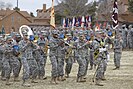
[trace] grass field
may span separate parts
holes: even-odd
[[[106,73],[106,77],[107,81],[101,82],[105,85],[101,87],[97,86],[96,87],[94,83],[92,83],[92,78],[95,70],[89,71],[91,70],[88,70],[87,81],[88,82],[82,83],[77,83],[76,80],[76,76],[78,68],[78,64],[76,63],[74,63],[72,71],[69,78],[65,81],[63,82],[59,82],[59,84],[58,85],[54,85],[50,84],[51,67],[49,60],[47,61],[46,70],[46,76],[49,78],[46,80],[36,80],[40,83],[34,84],[32,84],[32,86],[28,88],[26,87],[21,86],[22,82],[22,81],[15,83],[17,82],[13,82],[13,78],[11,78],[12,85],[8,86],[5,85],[5,82],[0,80],[0,89],[133,89],[133,52],[131,51],[124,51],[122,55],[121,63],[121,67],[120,70],[111,70],[114,68],[113,57],[113,52],[110,53],[111,57],[110,61],[108,63],[108,67]],[[21,80],[22,74],[21,72],[20,76],[20,80]]]

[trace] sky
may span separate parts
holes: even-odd
[[[50,7],[51,7],[52,0],[18,0],[19,2],[19,6],[20,10],[27,11],[30,13],[31,12],[35,13],[33,14],[36,15],[36,10],[38,9],[42,9],[43,8],[43,4],[46,4],[48,9]],[[17,0],[0,0],[1,1],[8,3],[8,2],[12,3],[13,7],[16,7],[17,5]],[[90,0],[88,1],[92,1],[94,0]],[[56,2],[55,3],[56,5]]]

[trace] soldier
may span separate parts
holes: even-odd
[[[95,41],[96,42],[94,46],[95,50],[95,53],[98,49],[98,53],[94,56],[96,65],[97,65],[96,74],[94,76],[96,75],[95,81],[96,79],[96,85],[100,86],[104,86],[101,84],[100,83],[101,80],[105,80],[105,79],[104,75],[106,70],[107,64],[107,60],[106,62],[108,51],[107,53],[107,49],[105,47],[104,42],[101,36],[102,36],[101,33],[101,31],[99,35],[99,33],[97,33]]]
[[[59,44],[60,44],[58,48],[57,49],[57,53],[58,67],[58,79],[59,81],[63,81],[67,79],[64,78],[64,66],[65,52],[65,46],[64,39],[64,35],[62,32],[59,36]]]
[[[125,24],[124,26],[123,24],[122,29],[122,36],[123,44],[123,48],[124,50],[127,46],[127,31],[128,31]]]
[[[3,49],[4,42],[3,41],[3,37],[1,35],[0,40],[0,72],[2,69],[2,65],[3,53],[2,49]]]
[[[4,55],[5,57],[3,59],[3,68],[5,73],[6,81],[6,85],[10,85],[9,81],[11,72],[13,70],[14,77],[14,81],[18,81],[19,72],[20,64],[19,60],[17,59],[16,54],[14,48],[15,50],[13,43],[12,44],[12,39],[9,35],[6,39],[6,42],[4,46]]]
[[[85,46],[85,54],[86,64],[86,68],[84,76],[85,80],[87,78],[85,77],[87,74],[88,67],[90,55],[89,51],[91,50],[89,50],[90,46],[89,48],[90,44],[89,46]],[[88,41],[92,42],[91,41],[91,39],[90,34],[89,36],[87,32],[84,33],[86,43]]]
[[[132,35],[133,34],[132,25],[129,25],[128,28],[129,28],[127,32],[127,44],[129,49],[132,49],[133,48],[133,44]]]
[[[120,63],[122,52],[122,44],[123,42],[120,36],[121,35],[116,35],[114,42],[114,63],[116,68],[112,69],[115,70],[116,70],[120,68]]]
[[[65,42],[66,44],[65,43],[66,47],[66,56],[65,60],[66,64],[65,71],[66,78],[69,78],[69,75],[71,71],[73,63],[73,56],[72,51],[73,47],[72,49],[73,42],[72,41],[72,37],[70,33],[66,34],[67,38]],[[70,45],[71,45],[71,46],[70,47]]]
[[[56,30],[55,30],[51,33],[53,34],[53,38],[52,36],[49,42],[50,52],[49,54],[50,58],[50,59],[52,66],[52,70],[51,74],[52,72],[51,77],[52,75],[51,83],[59,84],[57,83],[58,73],[58,63],[57,58],[58,60],[57,55],[57,49],[59,45],[58,38],[58,34]]]
[[[4,46],[5,41],[4,43],[4,38],[2,36],[0,39],[0,64],[1,76],[1,80],[4,80],[2,81],[6,80],[5,77],[5,73],[3,67],[3,62],[2,61],[4,57],[3,49],[4,50],[3,48]]]
[[[36,48],[36,45],[31,42],[35,39],[34,38],[31,34],[29,41],[27,38],[27,34],[24,34],[24,39],[20,41],[19,45],[20,43],[21,54],[22,52],[22,56],[21,59],[22,57],[21,61],[22,59],[23,71],[23,82],[22,86],[30,87],[30,83],[29,85],[28,80],[30,76],[31,73],[32,79],[31,83],[32,82],[33,83],[37,83],[35,80],[35,79],[37,76],[38,72],[38,68],[37,63],[33,56],[33,52]]]
[[[82,32],[78,35],[80,35],[79,38],[79,40],[77,44],[76,42],[77,56],[77,61],[79,65],[79,67],[77,77],[77,82],[86,82],[86,79],[85,81],[84,77],[86,70],[86,61],[85,56],[86,58],[86,53],[85,50],[87,45],[88,47],[88,42],[85,41],[83,33]]]
[[[46,38],[47,34],[45,33],[44,32],[40,38],[39,36],[38,42],[37,42],[40,48],[36,54],[36,56],[37,54],[36,59],[38,59],[37,64],[38,62],[39,72],[39,76],[38,74],[39,79],[43,79],[43,80],[48,78],[46,77],[45,76],[45,67],[47,59],[47,54],[48,48],[47,50],[48,44],[48,39]]]

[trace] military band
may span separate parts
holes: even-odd
[[[47,56],[49,56],[51,63],[52,68],[51,73],[51,83],[54,84],[58,84],[59,81],[65,81],[67,77],[68,79],[70,76],[72,71],[73,63],[77,63],[79,65],[78,70],[75,81],[80,82],[86,82],[86,77],[88,72],[88,68],[91,70],[95,69],[96,70],[94,74],[93,79],[94,80],[96,85],[101,86],[103,86],[100,81],[106,80],[105,75],[105,74],[107,67],[107,63],[109,59],[109,51],[112,47],[114,50],[114,62],[115,66],[114,70],[119,69],[120,67],[120,63],[122,51],[122,49],[133,49],[133,41],[132,43],[133,36],[132,38],[133,30],[132,25],[129,25],[129,29],[124,25],[116,31],[109,26],[105,29],[97,31],[91,30],[93,29],[80,30],[79,28],[72,30],[61,29],[51,30],[50,29],[39,33],[35,32],[31,34],[24,31],[23,30],[20,34],[16,33],[14,35],[2,36],[0,38],[0,56],[1,80],[6,81],[5,85],[10,85],[11,83],[9,82],[11,74],[13,71],[14,81],[19,81],[18,78],[20,74],[20,70],[22,69],[23,71],[23,75],[22,79],[23,81],[22,86],[26,86],[31,87],[30,83],[38,83],[37,78],[43,80],[47,78],[45,75],[45,69],[47,58]],[[49,52],[47,51],[50,50]]]

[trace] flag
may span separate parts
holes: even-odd
[[[118,8],[117,4],[118,6],[117,0],[115,0],[114,3],[112,16],[113,25],[113,29],[116,29],[118,26]]]
[[[88,16],[88,27],[91,28],[92,17],[90,16]]]
[[[84,28],[85,21],[85,17],[83,16],[82,15],[81,23],[81,27]]]
[[[73,16],[72,25],[72,29],[74,29],[76,22],[75,16],[74,18]]]
[[[52,0],[52,2],[51,13],[50,18],[51,16],[50,21],[50,25],[55,28],[55,19],[54,6],[54,0]]]
[[[63,18],[63,22],[62,25],[64,29],[66,24],[65,22],[65,18]]]
[[[100,30],[100,26],[98,22],[96,22],[95,29],[95,31],[99,31]]]

